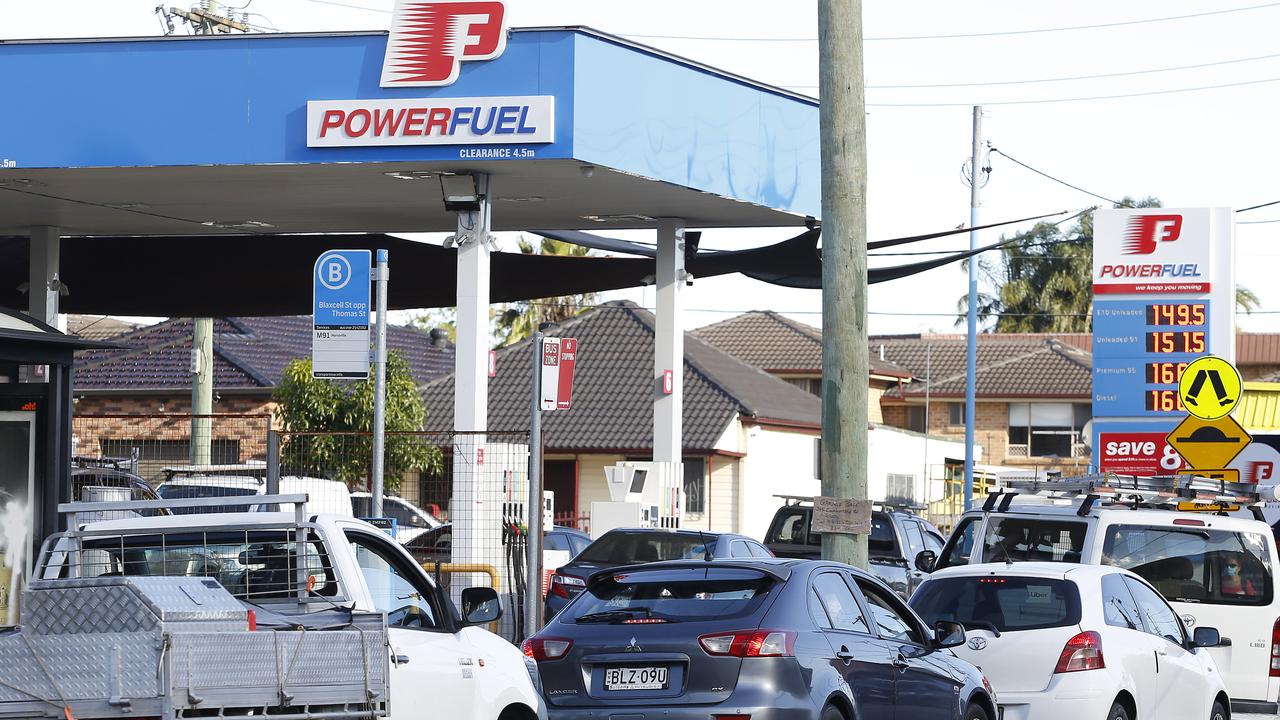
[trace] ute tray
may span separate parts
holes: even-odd
[[[121,718],[158,717],[170,720],[187,717],[259,718],[266,713],[278,718],[380,718],[388,713],[389,651],[384,616],[340,609],[328,615],[326,629],[308,629],[306,620],[272,629],[249,630],[249,609],[213,579],[196,577],[121,577],[32,581],[23,594],[22,626],[0,632],[0,718]]]

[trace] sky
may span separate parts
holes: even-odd
[[[983,137],[1005,155],[991,154],[991,178],[982,190],[982,223],[1110,204],[1017,166],[1006,155],[1103,198],[1156,196],[1168,207],[1245,207],[1280,199],[1280,144],[1275,127],[1280,108],[1280,3],[1255,0],[1079,0],[1068,4],[1020,0],[865,0],[864,29],[868,116],[868,238],[874,240],[955,228],[969,220],[969,192],[961,173],[970,152],[973,104],[984,105]],[[818,72],[816,2],[741,0],[614,2],[563,0],[506,0],[511,26],[587,25],[758,80],[816,95]],[[157,35],[162,31],[154,0],[0,0],[0,39]],[[959,264],[870,288],[869,327],[873,334],[955,330],[956,303],[967,287]],[[809,324],[821,325],[821,291],[780,288],[738,276],[698,280],[684,294],[689,328],[755,309],[774,309]],[[1279,265],[1280,205],[1240,214],[1236,240],[1238,282],[1259,295],[1262,312],[1238,318],[1242,330],[1280,332],[1280,284],[1272,280]],[[393,0],[247,0],[251,23],[288,32],[388,29]],[[779,229],[709,230],[702,235],[704,248],[734,249],[776,242],[795,232]],[[967,248],[967,234],[920,245],[913,251]],[[653,306],[653,291],[634,290],[606,295]],[[900,257],[871,257],[872,267],[910,261]],[[514,250],[515,237],[503,236],[502,249]],[[979,242],[995,241],[1000,231],[986,231]]]

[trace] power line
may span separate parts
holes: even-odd
[[[1028,165],[1007,154],[995,147],[991,147],[990,151],[1006,158],[1018,165],[1055,182],[1080,192],[1105,201],[1115,206],[1120,206],[1124,204],[1062,180],[1042,171]]]
[[[638,309],[655,312],[654,308],[635,305],[624,305],[604,303],[595,304],[585,303],[551,303],[539,301],[530,301],[522,304],[543,307],[571,308],[583,310],[631,310]],[[867,315],[907,317],[958,317],[960,311],[932,312],[877,311],[868,310]],[[1091,317],[1092,313],[1008,313],[992,312],[991,316],[1028,318]],[[754,309],[706,308],[686,308],[685,312],[740,315],[760,310]],[[783,315],[821,315],[821,310],[771,310]],[[1236,315],[1265,315],[1280,314],[1280,310],[1255,310],[1251,312],[1236,310]]]
[[[1176,94],[1239,87],[1277,82],[1280,78],[1268,78],[1248,81],[1154,91],[1137,92],[1117,94],[1031,100],[992,101],[980,102],[967,101],[963,102],[884,103],[867,103],[867,107],[906,108],[919,107],[970,107],[975,105],[994,106],[1049,104],[1133,98]]]
[[[1258,209],[1280,204],[1280,200],[1276,200],[1236,210],[1235,212],[1240,213],[1246,212]]]
[[[1280,1],[1264,4],[1179,15],[1106,23],[1058,27],[1015,30],[933,35],[883,36],[863,37],[864,41],[909,41],[1006,36],[1099,29],[1183,20],[1218,15],[1250,11],[1280,6]],[[621,34],[622,37],[652,39],[745,42],[817,42],[817,37],[787,38],[691,36],[674,35]]]
[[[1280,53],[1188,65],[1120,72],[1060,77],[1014,80],[978,82],[868,85],[866,89],[928,89],[1018,85],[1025,84],[1036,84],[1125,77],[1207,68],[1270,59],[1280,58]],[[781,87],[792,89],[817,89],[817,85],[785,85]]]
[[[313,3],[366,11],[375,12],[386,14],[392,14],[392,11],[380,8],[375,8],[340,2],[333,0],[304,0],[304,1]]]

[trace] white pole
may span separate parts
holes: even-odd
[[[383,510],[384,476],[386,371],[387,358],[386,341],[387,291],[389,276],[388,250],[378,248],[376,271],[376,313],[374,418],[373,433],[372,512],[375,517],[384,517]]]
[[[965,431],[964,510],[971,510],[974,480],[976,389],[977,285],[977,256],[970,256],[968,263],[967,353],[966,366]],[[973,106],[973,126],[970,182],[971,186],[970,241],[970,250],[976,250],[978,241],[977,225],[981,183],[981,128],[982,106]]]

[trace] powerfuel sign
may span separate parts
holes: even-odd
[[[1228,208],[1176,209],[1152,208],[1097,211],[1094,222],[1093,391],[1094,461],[1100,470],[1147,475],[1174,472],[1182,467],[1181,461],[1163,439],[1186,412],[1178,387],[1185,369],[1204,354],[1234,357],[1234,296],[1233,215]]]
[[[321,148],[395,146],[486,145],[516,145],[549,144],[555,142],[555,97],[551,95],[522,96],[389,98],[314,100],[307,102],[306,146]],[[380,86],[384,88],[442,87],[453,85],[460,77],[464,63],[496,60],[506,49],[507,35],[504,3],[492,0],[397,0],[383,63]],[[498,159],[535,157],[532,147],[463,149],[459,156],[464,159]]]
[[[531,96],[527,97],[309,101],[307,105],[307,141],[309,147],[343,147],[409,145],[503,144],[554,143],[554,96]]]

